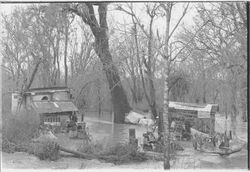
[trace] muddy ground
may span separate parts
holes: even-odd
[[[13,168],[16,169],[58,169],[81,169],[104,168],[136,168],[145,169],[143,168],[152,169],[163,169],[163,162],[159,161],[149,160],[139,163],[134,163],[119,165],[115,165],[111,163],[107,163],[96,160],[89,160],[76,158],[68,156],[62,156],[59,160],[55,161],[42,161],[38,158],[33,155],[21,152],[17,152],[12,154],[6,153],[2,153],[2,168],[5,169]],[[194,150],[192,146],[191,142],[181,142],[182,146],[184,147],[184,151],[177,152],[176,159],[171,161],[171,168],[174,169],[247,169],[247,158],[248,152],[246,147],[239,152],[226,157],[222,157],[218,155],[203,153]],[[114,125],[107,121],[96,121],[96,119],[86,119],[89,130],[92,136],[93,141],[98,140],[105,144],[109,144],[110,139],[114,141],[119,140],[128,140],[128,128],[136,128],[137,132],[136,135],[138,138],[145,129],[136,126],[118,125]],[[58,139],[57,142],[61,145],[70,149],[76,150],[84,141],[77,139],[69,139],[68,134],[57,134]],[[247,123],[239,123],[237,129],[237,135],[243,140],[247,141]],[[222,130],[221,126],[224,124],[224,120],[222,118],[221,123],[218,119],[219,127],[218,129]]]
[[[145,169],[143,168],[152,169],[162,169],[164,162],[152,160],[148,160],[144,162],[138,163],[132,163],[120,165],[115,165],[111,163],[102,162],[98,160],[89,160],[76,158],[72,157],[67,154],[63,153],[59,160],[55,161],[48,161],[40,160],[36,156],[21,152],[12,153],[12,154],[2,152],[2,167],[5,169],[43,169],[81,169],[104,168],[136,168]],[[174,169],[230,169],[234,168],[237,169],[247,169],[247,149],[245,148],[240,152],[231,155],[226,157],[222,157],[218,155],[211,154],[194,151],[190,142],[183,142],[181,143],[185,150],[177,152],[176,159],[171,161],[171,168]],[[74,150],[82,143],[82,140],[76,139],[69,139],[67,134],[58,134],[58,142],[62,145]]]

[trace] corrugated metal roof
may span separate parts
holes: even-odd
[[[63,101],[55,103],[59,105],[59,106],[62,110],[63,111],[78,111],[77,107],[71,102],[66,102]]]
[[[37,101],[32,103],[34,104],[32,105],[34,109],[37,113],[50,113],[63,112],[74,111],[78,111],[77,107],[71,102],[69,101],[65,102],[67,101],[46,102],[48,101]]]
[[[217,108],[214,108],[214,107],[219,105],[213,104],[201,105],[193,104],[178,102],[174,102],[170,101],[169,103],[169,107],[171,108],[184,110],[188,110],[202,112],[208,112],[210,113],[212,111],[217,111]]]

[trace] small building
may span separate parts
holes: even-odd
[[[11,110],[12,108],[12,113],[16,114],[18,112],[25,110],[29,110],[39,115],[41,124],[46,124],[60,126],[65,126],[67,121],[69,120],[71,115],[79,113],[78,112],[78,108],[73,104],[72,100],[72,96],[70,92],[70,89],[66,87],[52,87],[48,88],[36,88],[30,89],[22,93],[18,92],[16,92],[12,93],[12,103]]]
[[[203,105],[187,103],[179,102],[173,102],[169,101],[170,124],[173,120],[177,120],[187,121],[190,123],[191,127],[193,127],[202,132],[211,134],[214,133],[215,129],[215,115],[219,108],[217,104],[211,104]]]

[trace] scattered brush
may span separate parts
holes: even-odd
[[[102,152],[104,149],[104,145],[100,143],[87,142],[83,144],[77,149],[77,151],[88,154],[92,154],[96,155],[101,153],[99,152]]]
[[[146,160],[148,160],[147,159],[144,153],[139,152],[137,148],[130,144],[127,143],[123,144],[119,144],[113,145],[107,148],[101,155],[102,155],[100,158],[108,162],[111,162],[115,164],[121,164],[133,162],[142,162]]]
[[[46,139],[41,142],[37,143],[32,143],[32,139],[38,135],[39,122],[39,118],[34,114],[28,111],[27,112],[13,115],[14,114],[7,114],[3,115],[4,118],[2,134],[2,151],[9,153],[20,152],[25,152],[33,154],[37,156],[42,160],[47,160],[45,159],[53,160],[57,160],[59,157],[59,152],[58,145],[54,142],[50,140],[46,140]]]
[[[28,112],[26,113],[22,113],[14,115],[12,114],[7,114],[3,115],[3,119],[2,140],[2,150],[5,152],[11,153],[19,151],[24,151],[24,152],[28,151],[29,145],[31,141],[32,138],[36,135],[38,126],[39,126],[39,122],[35,115]]]
[[[58,159],[59,159],[59,146],[56,142],[49,140],[45,140],[43,141],[38,143],[34,143],[30,152],[28,153],[31,153],[37,156],[41,160],[49,160],[54,161]]]
[[[105,144],[95,143],[90,143],[88,144],[83,145],[77,150],[79,151],[87,154],[91,154],[95,155],[97,159],[102,160],[106,162],[110,162],[116,164],[121,164],[133,162],[141,162],[147,160],[144,153],[139,152],[137,148],[134,146],[127,143],[125,144],[117,144],[113,145],[111,144],[108,146],[103,145]]]
[[[16,149],[16,145],[15,144],[8,141],[9,140],[4,137],[2,141],[2,151],[5,152],[10,153],[14,153]]]

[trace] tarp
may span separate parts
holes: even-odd
[[[154,125],[154,121],[152,119],[148,118],[146,118],[146,116],[133,111],[131,111],[125,118],[125,122],[133,123],[134,124],[138,124],[144,126],[149,127]]]
[[[135,124],[139,123],[139,120],[145,117],[144,116],[144,115],[137,113],[133,111],[131,111],[125,118],[125,122],[127,122]]]
[[[147,119],[141,118],[143,119],[140,119],[138,123],[141,125],[147,126],[151,126],[154,125],[154,121],[151,119]]]
[[[32,106],[36,112],[40,114],[43,113],[50,113],[63,112],[74,111],[78,111],[77,107],[71,102],[69,101],[58,101],[54,102],[42,101],[37,101],[32,103]]]

